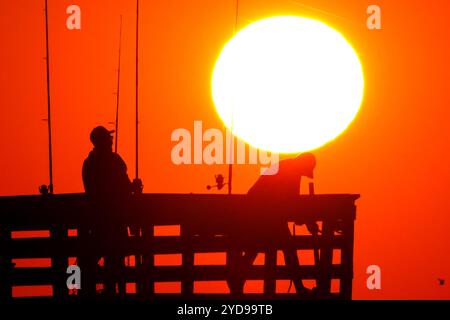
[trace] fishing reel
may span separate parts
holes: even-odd
[[[39,187],[39,193],[42,195],[49,195],[47,194],[51,193],[51,186],[48,186],[44,184],[40,186]]]
[[[228,182],[224,182],[224,176],[221,174],[217,174],[219,175],[215,175],[215,179],[216,185],[208,185],[206,186],[207,190],[211,190],[213,188],[217,188],[217,190],[221,190],[225,185],[228,185]]]

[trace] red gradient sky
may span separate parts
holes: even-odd
[[[286,0],[240,0],[238,30],[255,20],[274,15],[296,15],[316,18],[339,30],[351,43],[360,56],[366,80],[365,96],[360,112],[347,131],[334,141],[315,151],[318,161],[315,177],[316,193],[359,193],[355,241],[355,265],[354,298],[381,299],[450,298],[449,285],[439,287],[437,277],[450,280],[450,259],[448,248],[450,241],[450,199],[448,195],[450,182],[449,75],[449,2],[445,0],[423,1],[302,0],[297,2]],[[140,172],[147,192],[182,193],[204,193],[206,185],[212,182],[216,173],[226,173],[226,166],[191,165],[174,166],[169,154],[174,144],[169,138],[175,128],[192,128],[194,120],[202,120],[205,128],[224,128],[214,109],[210,92],[211,72],[221,49],[234,32],[235,0],[147,1],[141,0],[140,56]],[[128,164],[130,176],[134,176],[134,95],[135,1],[49,0],[49,10],[54,151],[54,184],[56,193],[82,192],[81,165],[90,149],[89,132],[97,124],[113,127],[109,122],[114,121],[119,15],[123,15],[123,29],[120,131],[119,152]],[[37,194],[39,184],[48,183],[46,111],[44,1],[0,0],[0,138],[1,195]],[[258,177],[259,166],[236,166],[233,190],[244,194]],[[370,292],[366,287],[366,266],[378,264],[382,271],[382,290]],[[382,8],[382,30],[371,31],[366,28],[366,7],[375,3]],[[82,30],[66,29],[66,8],[71,4],[80,5],[82,12]]]

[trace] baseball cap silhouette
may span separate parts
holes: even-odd
[[[107,139],[108,139],[112,136],[110,135],[116,131],[114,130],[107,130],[105,127],[101,126],[97,126],[91,131],[90,135],[90,139],[93,144],[96,145]]]

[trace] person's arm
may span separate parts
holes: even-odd
[[[89,174],[89,165],[87,160],[86,159],[83,163],[82,170],[82,177],[84,189],[86,193],[91,193],[91,184],[92,186],[91,180]]]
[[[117,177],[119,185],[125,188],[128,192],[132,192],[132,185],[127,172],[127,166],[123,159],[117,154],[115,154],[116,158],[117,166]]]
[[[127,192],[136,194],[137,193],[142,193],[142,187],[143,189],[142,183],[140,179],[136,179],[132,182],[131,182],[127,173],[127,168],[126,164],[123,160],[118,154],[117,156],[119,163],[120,171],[120,175],[119,177],[121,185],[125,185],[127,189]]]

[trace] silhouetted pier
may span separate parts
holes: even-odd
[[[261,216],[257,203],[244,195],[149,194],[135,196],[126,209],[120,209],[124,228],[129,226],[142,228],[141,236],[130,236],[124,241],[117,240],[114,245],[123,256],[134,256],[135,261],[117,272],[123,282],[133,284],[135,291],[125,295],[125,299],[193,299],[238,298],[228,293],[208,294],[195,292],[195,284],[204,281],[225,281],[233,277],[233,272],[226,262],[221,265],[196,265],[194,255],[204,253],[229,253],[233,250],[244,250],[252,248],[265,255],[264,264],[251,266],[239,271],[247,280],[264,280],[263,293],[244,293],[243,297],[251,299],[298,299],[307,298],[330,299],[351,299],[352,293],[355,201],[360,196],[347,194],[303,196],[277,205],[269,218]],[[76,294],[66,286],[66,267],[91,255],[102,256],[102,252],[96,252],[87,233],[96,214],[88,204],[84,194],[68,194],[64,195],[48,195],[0,197],[0,300],[13,299],[13,291],[22,286],[34,286],[45,285],[51,288],[51,299],[89,299],[101,297],[95,285],[104,282],[105,268],[95,263],[81,269],[82,287]],[[255,230],[270,230],[270,223],[301,223],[318,222],[323,232],[317,236],[306,233],[294,234],[294,240],[288,244],[260,237],[257,241],[250,241]],[[315,280],[317,288],[313,294],[295,294],[276,290],[276,281],[296,278]],[[294,250],[300,250],[300,266],[293,270],[277,262],[277,252],[284,246],[289,246]],[[177,265],[162,265],[156,261],[159,255],[178,254],[181,262]],[[46,258],[50,264],[38,267],[11,263],[22,259],[30,259]],[[320,260],[306,266],[302,262],[302,252],[312,251],[318,249]],[[162,283],[171,283],[179,286],[179,292],[161,293],[154,289]],[[174,226],[168,234],[162,236],[158,231],[161,226]],[[17,236],[18,232],[41,230],[30,237]]]

